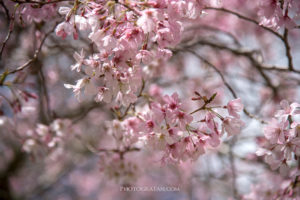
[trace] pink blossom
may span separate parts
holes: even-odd
[[[159,28],[158,29],[156,39],[160,47],[160,48],[171,47],[169,46],[174,46],[180,42],[181,36],[181,28],[182,30],[181,24],[180,24],[177,22],[171,22],[163,21],[165,22],[160,22],[158,25]]]
[[[283,117],[285,120],[290,114],[291,116],[300,114],[300,104],[296,103],[292,103],[290,106],[289,103],[285,100],[284,100],[280,102],[280,104],[283,109],[284,110],[280,110],[276,113],[275,117]]]
[[[214,120],[216,116],[212,113],[211,112],[207,112],[205,116],[205,124],[210,130],[214,130],[217,129],[218,123]]]
[[[140,50],[138,54],[136,55],[136,59],[141,61],[142,63],[147,65],[148,64],[152,61],[153,57],[153,55],[150,51],[146,50]]]
[[[173,0],[171,2],[172,7],[176,10],[179,15],[184,18],[195,19],[199,17],[201,13],[201,11],[203,7],[202,2],[195,0],[191,0],[187,1],[181,0],[177,1]]]
[[[185,129],[186,125],[187,125],[193,121],[193,117],[190,115],[184,112],[180,111],[178,111],[177,115],[176,115],[178,119],[178,123],[179,129],[180,127],[183,131]]]
[[[172,110],[176,110],[180,108],[181,104],[179,101],[179,97],[177,93],[173,93],[171,97],[167,95],[165,96],[164,97],[165,102],[166,102],[169,109]]]
[[[77,15],[75,16],[75,20],[76,28],[77,26],[79,30],[85,31],[89,29],[90,27],[87,19],[84,17]]]
[[[285,129],[287,128],[288,123],[287,121],[283,121],[279,122],[275,119],[272,119],[272,120],[266,128],[265,126],[264,133],[265,136],[272,144],[277,143],[281,144],[284,143],[285,139],[285,134],[286,136],[287,132]]]
[[[113,47],[114,49],[117,43],[117,41],[115,37],[109,34],[110,35],[105,35],[107,36],[103,37],[102,41],[103,43],[103,47],[104,47],[106,51],[109,51],[113,49]]]
[[[141,28],[134,27],[130,28],[126,28],[121,38],[120,39],[120,44],[123,44],[124,46],[128,45],[128,47],[133,49],[137,49],[139,45],[143,42],[144,34]]]
[[[179,141],[180,140],[179,129],[175,127],[171,127],[173,128],[169,128],[167,131],[166,138],[167,143],[170,145],[175,143]]]
[[[55,17],[56,13],[56,9],[55,5],[51,4],[47,4],[43,6],[40,8],[36,8],[30,4],[26,4],[21,7],[20,13],[22,17],[23,20],[28,23],[35,22],[40,23],[43,21],[48,21]]]
[[[153,114],[154,119],[159,123],[160,123],[165,119],[166,115],[166,111],[165,109],[161,104],[157,103],[152,103],[151,106],[151,110]]]
[[[229,136],[236,135],[240,133],[242,129],[245,125],[245,123],[239,119],[238,118],[226,117],[223,121],[222,128],[222,132],[224,132],[224,129],[228,134]]]
[[[154,85],[151,85],[149,89],[149,93],[151,96],[160,97],[161,97],[162,93],[162,87],[161,89],[158,85],[152,84]]]
[[[275,13],[279,8],[279,7],[278,3],[274,0],[267,0],[259,2],[260,6],[259,4],[260,11],[259,9],[259,14],[266,17],[267,18],[269,18],[275,15]]]
[[[73,91],[75,94],[75,95],[80,102],[80,99],[81,89],[89,85],[91,85],[90,82],[91,81],[87,78],[84,78],[77,80],[76,85],[66,84],[63,85],[68,89],[73,89]],[[87,92],[92,91],[95,89],[90,89],[90,88],[89,86]],[[93,88],[93,86],[90,87]]]
[[[83,65],[85,56],[83,49],[82,49],[80,53],[80,54],[76,52],[73,54],[74,59],[76,60],[76,64],[75,64],[71,66],[71,70],[73,70],[77,69],[77,72],[80,72],[81,70],[81,66]]]
[[[105,101],[103,102],[110,103],[112,101],[112,97],[113,95],[110,89],[105,87],[101,87],[100,86],[99,91],[95,99],[96,102],[98,102]]]
[[[133,102],[137,101],[137,96],[131,91],[129,91],[125,93],[120,92],[117,94],[116,101],[120,101],[122,105],[126,106],[127,108],[131,103],[135,103]]]
[[[171,51],[168,49],[166,49],[158,48],[157,55],[157,57],[162,59],[167,60],[172,57],[172,51]]]
[[[141,120],[139,118],[135,117],[131,117],[127,119],[126,119],[125,123],[124,121],[126,127],[131,130],[132,130],[133,133],[137,133],[142,130],[141,124]]]
[[[63,22],[59,24],[58,24],[55,30],[57,36],[62,37],[62,39],[65,39],[67,36],[72,34],[74,30],[72,26],[72,25],[67,22]]]
[[[89,39],[91,39],[97,46],[101,48],[102,44],[102,41],[104,37],[104,33],[103,30],[96,30],[98,31],[94,31],[89,34]]]
[[[144,33],[148,33],[153,32],[156,26],[156,22],[162,19],[163,17],[161,13],[156,9],[146,9],[141,13],[141,17],[138,19],[137,24],[139,26],[143,29]]]
[[[237,114],[237,112],[241,112],[243,109],[243,105],[240,98],[237,99],[233,100],[232,100],[228,102],[227,107],[229,115],[234,116],[232,117],[240,118],[239,114]]]
[[[72,12],[72,9],[70,7],[66,7],[63,6],[59,7],[59,11],[58,9],[59,14],[63,15],[70,16]]]
[[[199,135],[200,139],[199,141],[203,142],[201,143],[206,143],[213,147],[215,147],[219,146],[221,141],[220,140],[220,134],[218,128],[217,130],[216,122],[215,124],[214,121],[212,126],[207,123],[203,124],[200,125],[197,134]]]
[[[280,18],[278,22],[278,26],[282,27],[283,26],[288,29],[293,29],[298,26],[297,25],[294,21],[293,18],[292,20],[289,16],[284,16]]]

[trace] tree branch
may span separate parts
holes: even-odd
[[[228,89],[231,93],[234,98],[238,98],[237,94],[235,92],[228,82],[225,79],[225,78],[219,69],[206,59],[201,56],[194,51],[189,49],[183,49],[191,53],[201,60],[206,64],[215,70],[221,78],[224,84]],[[264,120],[260,119],[252,114],[245,108],[244,107],[243,112],[249,117],[255,119],[264,124],[267,123]]]
[[[38,57],[45,42],[47,38],[54,30],[57,24],[57,22],[54,27],[48,32],[46,33],[39,46],[35,51],[35,52],[32,58],[27,61],[27,62],[13,70],[9,71],[7,70],[0,75],[0,86],[3,85],[4,82],[6,77],[11,74],[13,74],[15,73],[23,70],[32,64]]]
[[[231,14],[237,16],[239,18],[252,23],[259,26],[267,31],[271,33],[280,39],[283,40],[283,38],[280,34],[269,28],[264,26],[260,25],[260,23],[255,20],[248,17],[242,15],[236,12],[229,10],[225,8],[206,7],[205,9],[208,10],[214,10],[223,12]]]
[[[288,30],[289,29],[285,28],[284,33],[283,40],[285,47],[286,54],[288,61],[288,66],[290,71],[294,71],[293,62],[291,53],[291,49],[288,41]]]
[[[10,18],[9,15],[9,14],[7,9],[4,4],[2,1],[1,4],[4,8],[6,8],[5,10],[7,15],[8,15],[9,25],[9,29],[7,34],[3,42],[2,41],[2,46],[0,50],[0,61],[2,58],[2,54],[7,43],[13,31],[14,27],[15,16],[16,8],[15,8],[13,13],[12,14]]]

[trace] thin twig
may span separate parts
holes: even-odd
[[[132,8],[126,4],[125,4],[121,2],[118,1],[120,0],[115,0],[116,3],[126,8],[131,11],[132,11],[139,16],[141,16],[141,13],[140,13],[136,10],[133,8]]]
[[[185,28],[185,31],[193,31],[193,30],[202,28],[203,29],[206,31],[208,30],[209,31],[213,31],[226,35],[231,38],[236,46],[240,47],[242,46],[238,39],[230,32],[228,31],[226,31],[216,27],[203,24],[199,24],[201,25],[193,26]]]
[[[283,38],[284,38],[283,42],[284,42],[286,54],[288,61],[288,66],[290,71],[294,71],[293,62],[291,53],[291,49],[288,41],[288,30],[289,29],[285,28]]]
[[[13,74],[15,73],[23,70],[32,64],[38,57],[40,53],[44,43],[49,35],[53,32],[57,24],[50,30],[50,31],[46,33],[39,46],[35,51],[35,52],[32,58],[30,59],[22,65],[13,70],[9,71],[7,71],[3,72],[0,76],[0,86],[4,84],[3,83],[5,79],[8,75]]]
[[[129,105],[125,110],[123,114],[124,115],[118,116],[119,121],[120,120],[123,120],[128,114],[129,109],[136,103],[130,103]],[[142,86],[139,93],[137,97],[138,97],[138,98],[142,96],[142,93],[145,87],[145,82],[146,81],[142,80]]]
[[[101,103],[100,105],[97,103],[92,103],[92,105],[85,109],[81,112],[77,113],[80,114],[71,122],[74,124],[79,122],[89,114],[89,112],[97,108],[101,108],[102,107]]]
[[[53,120],[53,115],[50,105],[50,100],[48,91],[46,81],[42,68],[39,71],[38,75],[39,75],[40,82],[42,91],[41,90],[42,96],[42,102],[45,103],[45,107],[46,109],[44,115],[47,116],[48,122],[54,121]]]
[[[17,6],[14,10],[14,11],[11,16],[11,17],[8,18],[9,22],[9,29],[7,34],[3,42],[2,41],[2,45],[0,51],[0,61],[2,58],[2,54],[7,43],[13,31],[14,28],[15,14]],[[4,7],[5,9],[5,6]]]
[[[201,56],[192,50],[190,49],[184,49],[187,51],[191,53],[197,57],[201,60],[206,64],[212,68],[218,73],[222,80],[224,84],[228,89],[231,93],[234,98],[237,98],[237,95],[233,89],[230,85],[226,80],[225,78],[219,69],[206,59]],[[259,121],[264,124],[266,123],[265,121],[260,119],[252,114],[245,108],[244,107],[243,112],[249,117],[255,119]]]
[[[284,68],[276,66],[271,66],[261,65],[261,68],[264,70],[274,71],[285,72],[294,72],[298,74],[300,74],[300,71],[298,70],[294,70],[296,69],[291,70],[288,68]]]
[[[3,1],[0,1],[0,4],[3,8],[6,14],[6,17],[9,21],[10,18],[9,11],[5,5]]]
[[[261,63],[256,60],[253,56],[256,51],[253,51],[238,49],[231,48],[224,45],[218,44],[204,40],[200,40],[192,44],[184,46],[180,49],[184,49],[191,48],[197,45],[206,45],[216,49],[229,51],[230,52],[235,55],[242,56],[243,56],[249,59],[249,60],[252,64],[257,70],[261,75],[265,81],[267,86],[269,86],[273,91],[276,96],[277,92],[277,89],[273,84],[271,80],[267,75],[262,68]]]
[[[278,33],[270,28],[260,25],[260,23],[255,20],[248,17],[242,15],[238,13],[231,10],[229,10],[225,8],[206,7],[205,9],[208,10],[214,10],[224,12],[237,16],[239,18],[247,21],[257,25],[261,27],[267,31],[271,33],[276,36],[282,40],[283,40],[283,37]]]
[[[288,40],[288,29],[286,28],[285,27],[283,36],[270,28],[260,25],[260,23],[255,20],[248,17],[242,15],[238,13],[231,10],[224,8],[207,7],[204,9],[210,10],[214,10],[224,12],[237,16],[237,17],[252,23],[257,25],[261,27],[279,38],[283,43],[285,48],[286,54],[288,61],[289,71],[300,73],[299,71],[295,70],[294,71],[293,63],[292,59],[291,50]],[[287,16],[288,9],[286,10],[286,14]]]

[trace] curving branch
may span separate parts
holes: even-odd
[[[286,54],[288,61],[288,70],[292,72],[300,73],[300,71],[294,69],[293,64],[292,56],[291,53],[291,49],[288,40],[288,29],[286,28],[285,27],[284,31],[283,35],[282,35],[275,31],[270,28],[260,25],[260,23],[255,20],[228,9],[224,8],[207,7],[204,9],[209,10],[214,10],[228,13],[236,16],[239,18],[247,21],[257,25],[261,27],[267,31],[271,33],[280,39],[283,43],[285,48]],[[288,12],[288,10],[285,11]]]
[[[206,64],[215,70],[221,78],[224,84],[228,89],[231,93],[234,98],[238,98],[237,94],[236,93],[230,85],[226,80],[224,76],[218,68],[209,61],[200,55],[198,54],[194,51],[190,49],[183,49],[188,52],[189,52],[198,58]],[[244,107],[243,112],[249,117],[257,120],[263,124],[267,124],[266,123],[264,120],[260,119],[252,114],[245,108]]]
[[[48,37],[54,30],[57,24],[57,22],[54,27],[49,31],[46,33],[39,46],[35,51],[35,52],[32,58],[30,59],[22,65],[13,70],[9,71],[7,70],[0,75],[0,86],[3,85],[4,82],[6,77],[11,74],[13,74],[17,72],[21,71],[30,66],[30,64],[31,64],[36,61],[38,57],[41,52],[43,46],[45,42]]]
[[[10,18],[9,11],[7,7],[6,6],[3,1],[0,1],[0,4],[3,8],[5,12],[7,20],[8,19],[9,21]]]
[[[1,4],[5,10],[9,21],[9,29],[7,34],[3,42],[2,41],[2,45],[0,51],[0,60],[2,59],[2,55],[5,47],[8,41],[9,40],[14,28],[15,17],[16,9],[15,7],[14,11],[11,16],[9,16],[9,12],[5,6],[3,2],[1,2]]]
[[[231,14],[237,16],[239,18],[252,23],[259,26],[267,31],[271,33],[280,39],[283,40],[283,37],[278,33],[270,28],[260,25],[260,23],[255,20],[240,14],[231,10],[224,8],[208,7],[204,8],[206,10],[214,10],[223,12]]]

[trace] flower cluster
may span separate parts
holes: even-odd
[[[55,16],[57,12],[57,8],[56,4],[50,4],[42,6],[31,4],[27,4],[23,5],[21,10],[20,13],[20,19],[25,21],[27,23],[32,23],[33,21],[37,23],[39,23],[43,21],[47,21],[54,17],[56,17]]]
[[[264,1],[259,1],[259,8],[258,15],[260,16],[261,20],[260,25],[262,25],[273,28],[278,29],[281,27],[284,27],[288,29],[292,29],[296,27],[296,25],[295,21],[297,20],[298,16],[294,14],[292,18],[289,14],[289,9],[290,9],[296,13],[299,13],[300,9],[299,10],[300,6],[299,1],[295,0],[288,1],[270,0],[266,0]]]
[[[244,123],[241,119],[240,121],[240,115],[237,113],[240,112],[243,110],[243,105],[240,98],[233,100],[231,100],[225,107],[228,111],[229,116],[222,119],[223,123],[222,130],[222,132],[226,131],[228,135],[235,135],[240,133],[242,128],[246,125]]]
[[[65,21],[59,24],[56,28],[56,34],[64,39],[69,35],[73,35],[74,39],[78,39],[78,31],[89,31],[88,37],[94,45],[98,48],[98,52],[91,55],[86,59],[83,52],[73,54],[77,64],[71,66],[72,70],[76,69],[79,73],[85,66],[84,72],[87,76],[77,81],[76,85],[65,84],[67,88],[72,88],[78,98],[82,90],[96,96],[96,101],[104,101],[109,103],[114,100],[117,104],[127,106],[131,103],[135,102],[137,98],[137,89],[141,87],[142,83],[142,67],[149,64],[153,59],[167,59],[173,54],[168,48],[174,46],[180,42],[183,27],[181,21],[184,19],[195,19],[199,17],[204,4],[198,0],[178,0],[140,1],[115,1],[76,1],[73,8],[65,7],[59,7],[59,13],[65,16]]]
[[[69,130],[70,122],[69,120],[55,119],[49,126],[42,124],[37,124],[35,130],[28,130],[27,133],[27,137],[23,144],[23,150],[26,152],[31,153],[33,154],[38,153],[39,150],[45,148],[50,151],[56,147],[61,146],[66,142],[64,141],[67,136],[66,133],[71,130]]]
[[[115,120],[111,121],[107,121],[106,125],[107,125],[108,132],[107,133],[115,139],[116,145],[118,149],[123,150],[129,147],[138,141],[139,134],[138,133],[142,130],[141,121],[139,118],[135,117],[129,117],[123,121]]]
[[[200,111],[204,112],[204,119],[197,121],[193,120],[192,113],[188,113],[181,102],[177,93],[174,93],[172,96],[166,95],[160,98],[160,101],[152,102],[149,107],[149,111],[135,114],[136,116],[127,118],[123,121],[115,120],[108,123],[108,133],[114,137],[118,148],[122,150],[127,148],[138,142],[143,142],[144,146],[149,149],[163,152],[162,163],[179,163],[190,159],[195,160],[202,154],[204,154],[207,147],[217,147],[220,143],[222,135],[227,132],[229,136],[239,134],[244,125],[238,114],[243,108],[240,98],[230,101],[226,106],[221,107],[227,109],[230,116],[223,117],[210,107],[206,106],[202,106]],[[207,106],[216,95],[209,100],[205,100]],[[217,125],[220,120],[223,126]],[[200,123],[200,125],[194,125]]]
[[[242,200],[271,200],[278,199],[291,200],[298,199],[300,193],[299,188],[295,186],[299,180],[299,172],[295,172],[297,173],[291,173],[291,174],[288,178],[284,178],[277,174],[269,173],[263,174],[261,178],[261,181],[251,187],[251,192],[248,194],[243,196]]]
[[[280,168],[280,173],[286,174],[289,169],[288,166],[288,161],[293,161],[293,155],[297,160],[300,155],[300,125],[297,119],[296,115],[300,114],[300,104],[296,103],[289,105],[287,101],[283,100],[280,104],[283,109],[278,111],[275,116],[264,130],[265,140],[261,141],[260,144],[261,148],[257,152],[257,156],[265,156],[265,161],[270,165],[273,170]]]
[[[165,153],[162,161],[177,162],[188,159],[189,158],[196,159],[200,154],[204,153],[204,143],[201,142],[200,137],[193,133],[188,134],[193,117],[188,113],[184,109],[180,101],[177,93],[175,93],[171,96],[166,95],[161,103],[155,102],[150,105],[150,109],[148,112],[141,114],[144,129],[142,133],[143,137],[141,138],[150,149],[161,150]]]

